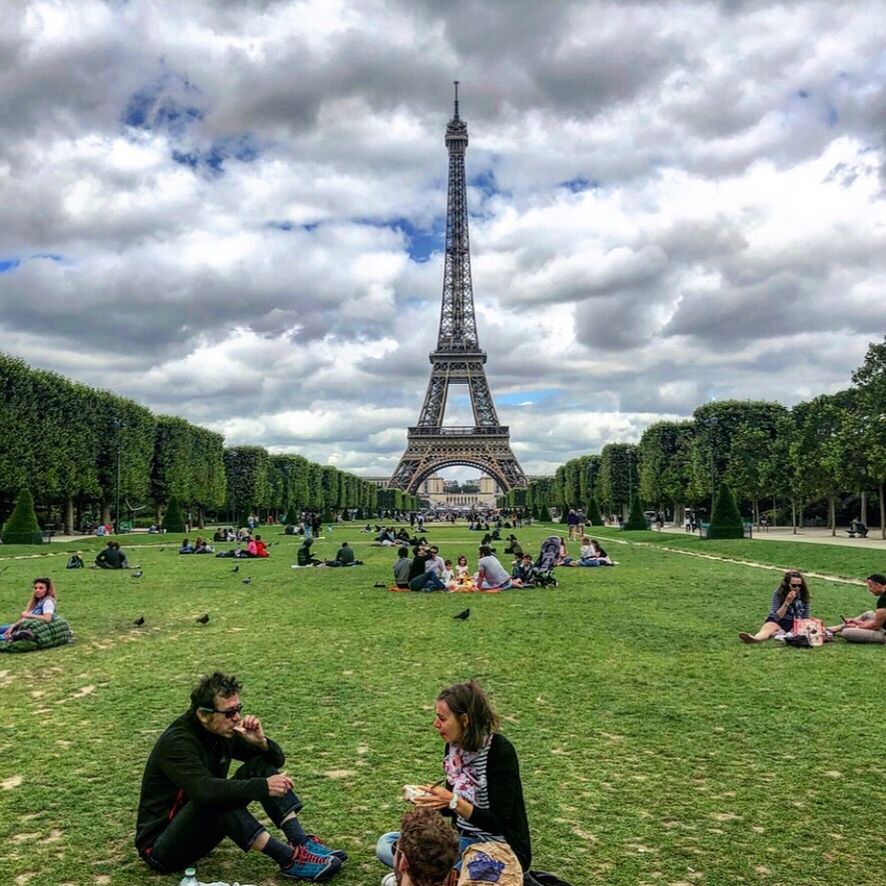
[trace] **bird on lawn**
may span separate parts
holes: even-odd
[[[471,612],[470,607],[464,610],[453,616],[453,619],[462,620],[467,620],[469,617]]]
[[[245,585],[250,585],[252,581],[252,576],[245,578],[241,582]]]
[[[197,622],[204,625],[208,623],[210,618],[208,613],[196,618]]]
[[[239,565],[236,565],[232,568],[231,573],[234,574],[238,572],[240,568]]]
[[[142,577],[143,575],[143,571],[139,570],[136,571],[130,574],[133,579],[138,579]]]
[[[133,622],[134,626],[138,626],[138,627],[142,626],[145,622],[145,618],[143,615],[139,617]]]

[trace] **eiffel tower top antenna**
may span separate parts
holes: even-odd
[[[455,94],[454,103],[454,119],[457,120],[459,119],[458,87],[460,81],[455,80],[457,81],[453,81],[454,85]]]

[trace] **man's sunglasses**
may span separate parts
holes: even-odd
[[[232,719],[242,712],[243,707],[242,703],[232,708],[222,710],[213,708],[203,707],[199,709],[207,713],[215,713],[222,714],[227,719]]]

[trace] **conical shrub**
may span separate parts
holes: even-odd
[[[543,522],[551,522],[552,520],[550,512],[546,504],[541,507],[538,519]]]
[[[173,498],[169,502],[163,520],[163,527],[167,533],[182,533],[184,530],[184,518],[179,504],[177,499]]]
[[[625,530],[631,531],[638,530],[644,530],[648,528],[646,519],[643,513],[639,497],[635,496],[632,501],[629,513],[628,519],[623,528]]]
[[[735,498],[729,486],[725,482],[720,484],[707,537],[713,539],[742,538],[744,533],[743,521],[737,506]]]
[[[588,525],[599,526],[603,525],[603,521],[601,513],[595,497],[591,497],[589,501],[586,516]]]
[[[12,513],[3,528],[2,538],[3,544],[42,544],[43,540],[34,507],[33,499],[29,490],[25,488],[21,490]]]

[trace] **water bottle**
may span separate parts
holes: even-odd
[[[193,867],[189,867],[185,869],[184,876],[178,886],[200,886],[196,877],[196,869]]]

